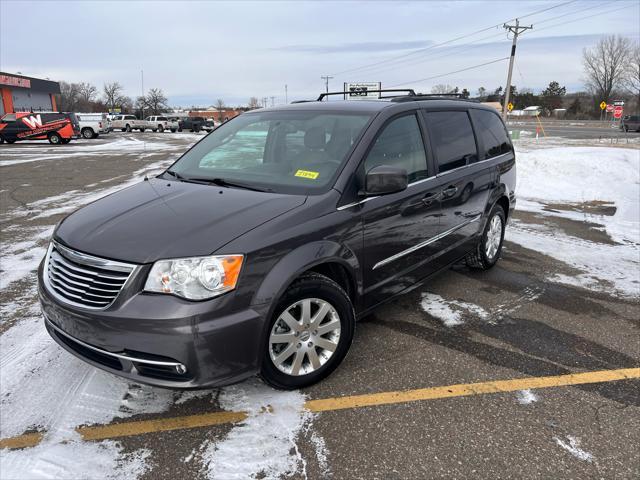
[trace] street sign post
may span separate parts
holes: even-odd
[[[615,105],[614,108],[614,117],[615,119],[619,119],[622,118],[623,114],[623,106],[619,105]]]

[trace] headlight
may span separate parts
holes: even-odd
[[[212,298],[235,288],[243,262],[243,255],[226,255],[162,260],[155,262],[148,276],[144,289],[146,291],[172,294],[192,300],[199,300]]]

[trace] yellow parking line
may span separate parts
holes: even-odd
[[[640,378],[640,367],[627,369],[608,370],[542,377],[531,377],[435,387],[402,391],[396,391],[312,400],[306,402],[304,408],[312,412],[322,412],[429,400],[496,393],[502,393],[528,389],[536,389],[616,381]],[[210,413],[152,420],[132,421],[100,426],[80,427],[76,429],[84,440],[104,440],[166,431],[187,429],[240,422],[247,418],[247,413],[222,411]],[[16,449],[37,446],[45,434],[36,432],[0,440],[0,448]]]

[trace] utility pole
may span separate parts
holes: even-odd
[[[144,118],[144,78],[143,69],[141,69],[141,92],[142,96],[141,109],[141,120],[145,119]]]
[[[285,91],[285,104],[288,104],[288,86],[286,83],[284,87]]]
[[[329,93],[329,80],[335,78],[332,76],[325,75],[327,76],[321,76],[321,79],[325,80],[326,92],[327,93]],[[328,101],[328,96],[327,99]]]
[[[274,107],[275,105],[275,96],[270,96],[271,102],[271,106]]]
[[[508,73],[503,110],[503,119],[507,121],[508,106],[510,99],[510,91],[512,76],[513,67],[515,59],[516,45],[518,36],[522,32],[533,28],[533,25],[527,26],[520,26],[517,18],[515,25],[510,25],[504,24],[503,27],[513,34],[513,39]]]

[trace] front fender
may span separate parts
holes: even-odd
[[[320,264],[333,262],[342,265],[355,278],[358,292],[362,286],[360,266],[356,255],[346,246],[333,241],[324,240],[308,243],[293,250],[280,259],[265,277],[253,297],[251,304],[256,305],[269,304],[273,306],[282,295],[289,285],[304,272]]]

